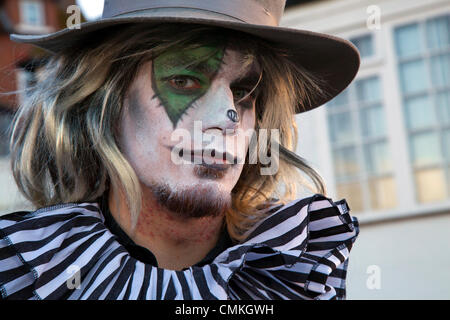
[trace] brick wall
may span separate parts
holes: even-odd
[[[1,93],[11,92],[17,89],[17,64],[30,59],[44,55],[44,51],[29,45],[18,44],[9,40],[9,30],[0,29],[0,107],[14,109],[16,108],[18,99],[16,95],[10,96],[1,95]],[[55,31],[64,27],[65,17],[65,11],[64,9],[66,4],[75,3],[75,1],[36,0],[43,4],[45,19],[45,28],[49,31]],[[13,26],[17,30],[13,30],[14,33],[20,32],[18,28],[21,22],[20,9],[20,0],[3,0],[0,4]],[[38,30],[37,33],[42,32]]]

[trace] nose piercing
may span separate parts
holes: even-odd
[[[227,115],[230,120],[234,122],[239,122],[239,118],[238,114],[235,110],[231,109],[230,109],[227,111]]]

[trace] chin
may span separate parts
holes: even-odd
[[[225,211],[231,206],[231,193],[224,190],[223,185],[213,181],[206,183],[199,181],[197,183],[178,185],[173,188],[165,183],[151,185],[151,189],[156,199],[160,205],[166,208],[176,216],[187,219],[209,217],[215,217],[224,215]]]

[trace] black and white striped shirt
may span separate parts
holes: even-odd
[[[345,200],[335,202],[319,194],[310,197],[296,200],[282,206],[255,226],[246,240],[225,250],[210,263],[203,266],[193,266],[182,271],[166,270],[142,262],[132,257],[105,225],[103,215],[97,203],[64,204],[41,209],[31,213],[21,212],[0,217],[0,297],[4,299],[29,299],[33,300],[50,299],[203,299],[237,300],[242,299],[345,299],[345,283],[349,253],[359,231],[357,219],[349,215],[349,209]],[[79,279],[79,283],[74,287],[75,279]]]

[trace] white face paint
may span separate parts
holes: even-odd
[[[243,168],[243,164],[250,140],[243,136],[255,127],[255,99],[252,94],[243,99],[255,86],[259,76],[254,67],[244,71],[242,67],[244,55],[236,51],[227,49],[216,73],[210,77],[207,88],[184,111],[180,117],[169,117],[167,100],[161,99],[161,93],[157,90],[164,85],[171,90],[175,90],[177,95],[192,94],[190,89],[197,90],[200,82],[196,77],[187,76],[181,72],[179,77],[173,76],[158,87],[155,84],[154,63],[148,62],[141,67],[127,94],[120,123],[121,133],[119,144],[123,153],[134,169],[142,184],[148,187],[163,183],[175,191],[202,187],[216,190],[218,194],[228,197],[239,178]],[[171,152],[174,147],[183,149],[183,157],[198,149],[203,150],[212,145],[206,140],[202,142],[202,137],[197,137],[200,131],[205,135],[213,135],[217,137],[216,141],[224,141],[217,144],[211,158],[202,158],[207,164],[194,164],[200,161],[194,157],[195,163],[178,164],[172,161]],[[225,153],[228,158],[240,158],[238,164],[226,164],[221,159]],[[185,138],[181,141],[170,139],[180,132],[184,133]],[[186,140],[186,132],[190,138]]]

